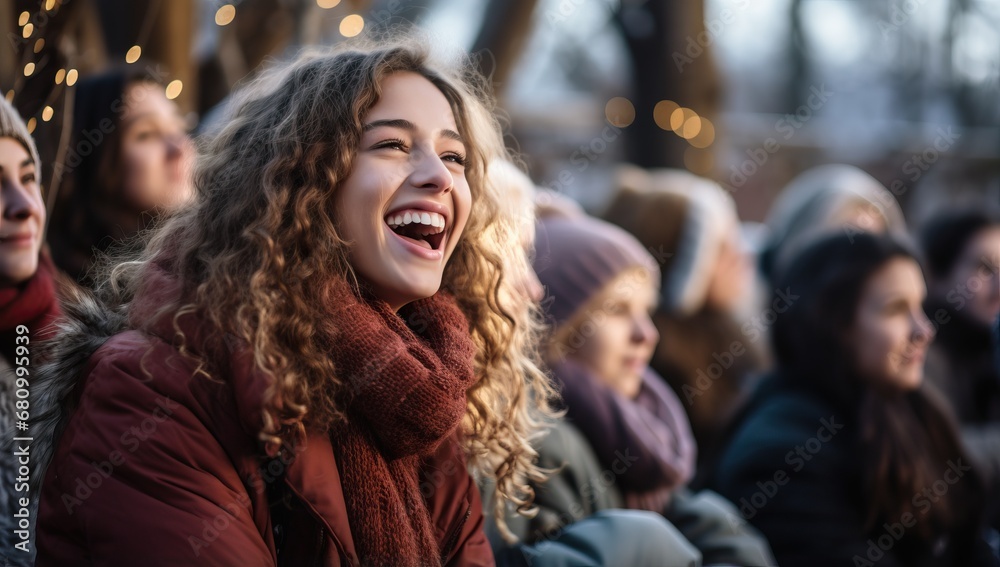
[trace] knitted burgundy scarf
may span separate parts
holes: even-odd
[[[12,365],[15,359],[15,345],[20,344],[14,340],[19,335],[16,331],[18,325],[25,325],[29,331],[30,344],[48,337],[54,332],[50,325],[60,312],[56,296],[54,279],[55,269],[49,256],[44,253],[40,255],[37,271],[30,279],[19,285],[0,289],[0,354]]]
[[[345,288],[332,302],[324,338],[344,387],[348,421],[334,426],[331,434],[353,537],[363,566],[407,566],[440,565],[440,554],[431,519],[419,487],[419,461],[428,454],[454,432],[466,410],[466,391],[474,382],[473,362],[474,352],[468,322],[452,296],[442,291],[430,298],[411,303],[395,314],[387,303],[369,296],[361,300]]]

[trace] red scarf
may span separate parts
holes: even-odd
[[[452,296],[444,292],[411,304],[394,313],[386,302],[369,297],[362,301],[345,289],[332,302],[328,319],[341,329],[327,329],[324,334],[333,360],[346,391],[347,422],[336,425],[331,432],[352,532],[362,564],[376,566],[407,566],[440,565],[440,554],[430,516],[419,489],[419,461],[454,432],[466,410],[466,392],[474,381],[473,360],[475,351],[467,320]]]
[[[16,286],[0,288],[0,352],[11,365],[15,359],[15,350],[18,343],[28,347],[29,352],[36,341],[49,337],[52,333],[51,323],[60,313],[59,304],[56,298],[54,278],[55,269],[47,254],[40,254],[37,271],[32,277],[25,282]],[[29,340],[28,344],[15,342],[20,333],[16,332],[19,325],[25,325],[29,332]]]

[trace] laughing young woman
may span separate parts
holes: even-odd
[[[246,90],[229,125],[209,144],[196,178],[198,198],[154,234],[140,257],[110,270],[96,300],[81,296],[68,301],[69,319],[57,344],[63,365],[46,370],[37,403],[50,405],[37,427],[56,440],[38,456],[49,463],[42,485],[38,532],[39,566],[90,563],[102,565],[485,565],[494,563],[483,529],[482,504],[466,465],[497,482],[498,508],[511,501],[524,507],[531,496],[525,481],[539,477],[530,443],[546,414],[549,384],[523,351],[525,322],[497,307],[503,288],[500,253],[522,254],[515,244],[491,241],[485,234],[515,234],[513,230],[496,231],[498,196],[484,181],[486,163],[505,155],[500,130],[473,75],[435,66],[421,48],[407,44],[302,56],[279,76],[264,76]]]

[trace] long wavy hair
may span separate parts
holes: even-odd
[[[449,102],[468,153],[465,173],[472,192],[472,208],[464,233],[444,271],[442,286],[453,294],[470,322],[478,381],[467,393],[467,411],[462,423],[464,447],[475,475],[497,481],[496,517],[502,534],[513,539],[502,517],[507,502],[530,515],[533,494],[527,482],[543,479],[530,444],[541,432],[548,410],[550,385],[535,363],[531,352],[536,328],[527,311],[505,309],[500,299],[509,283],[503,276],[503,254],[527,265],[512,215],[501,214],[502,188],[487,182],[487,163],[507,157],[489,89],[467,57],[449,67],[433,62],[425,45],[416,39],[304,53],[287,66],[270,70],[241,89],[226,126],[203,146],[196,171],[196,200],[153,231],[138,258],[108,267],[99,291],[110,308],[120,308],[142,292],[143,274],[151,263],[165,264],[182,285],[183,299],[161,307],[157,315],[197,313],[221,333],[239,337],[252,350],[257,368],[274,378],[265,396],[262,439],[271,452],[277,447],[298,445],[307,427],[323,431],[346,417],[340,401],[345,386],[319,341],[317,314],[322,313],[326,286],[315,284],[337,278],[358,283],[348,257],[348,244],[339,234],[335,201],[340,182],[348,177],[362,135],[363,119],[380,98],[382,79],[395,72],[415,72],[433,83]],[[211,373],[211,361],[200,361],[206,375]]]
[[[969,461],[960,442],[954,420],[933,388],[926,384],[913,391],[896,394],[874,386],[857,369],[857,360],[848,340],[866,283],[893,258],[905,258],[920,263],[909,246],[888,235],[839,233],[819,239],[795,256],[777,278],[777,290],[797,297],[773,325],[773,343],[780,374],[788,382],[819,395],[844,415],[857,431],[866,506],[866,531],[880,531],[883,522],[896,522],[908,512],[915,520],[914,534],[927,539],[953,532],[973,533],[979,510],[975,497],[982,488],[974,472],[927,509],[920,511],[913,498],[943,476],[951,460]]]

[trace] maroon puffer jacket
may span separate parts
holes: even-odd
[[[214,372],[218,382],[196,374],[193,364],[170,343],[171,325],[155,326],[153,335],[133,330],[108,335],[119,325],[92,302],[84,299],[67,305],[68,322],[62,330],[58,366],[35,384],[43,389],[32,393],[41,413],[49,406],[45,420],[34,424],[36,469],[51,459],[42,483],[36,537],[38,567],[83,565],[118,566],[216,565],[220,566],[325,565],[360,565],[351,533],[365,526],[350,526],[332,445],[327,435],[311,432],[304,447],[297,447],[292,463],[263,459],[259,445],[260,409],[267,382],[259,373],[247,371],[245,356],[225,357]],[[426,497],[444,565],[494,565],[493,556],[483,530],[482,502],[454,437],[424,462],[421,492]],[[191,345],[197,345],[199,328],[194,317],[180,320]],[[63,432],[55,445],[47,446],[62,423]]]

